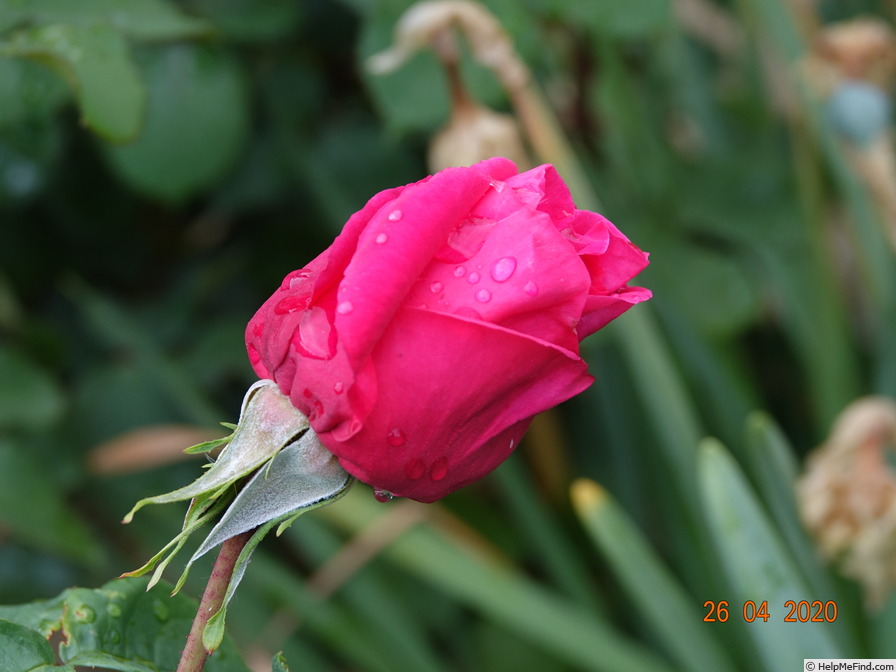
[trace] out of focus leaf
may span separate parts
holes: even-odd
[[[767,601],[770,619],[767,623],[758,618],[751,623],[743,622],[763,663],[771,672],[785,672],[798,666],[800,660],[807,657],[844,658],[839,639],[841,634],[838,623],[799,622],[783,622],[788,613],[787,601],[831,600],[832,596],[811,594],[794,562],[733,458],[717,440],[707,439],[701,443],[698,454],[699,485],[707,521],[729,584],[730,594],[725,595],[735,613],[731,617],[741,621],[739,610],[746,601],[751,600],[757,605]]]
[[[45,118],[53,113],[66,100],[68,93],[66,87],[59,77],[42,65],[26,60],[15,58],[0,58],[0,128],[14,127],[36,118]]]
[[[570,492],[573,505],[585,528],[612,568],[643,621],[656,635],[665,649],[682,669],[698,672],[707,669],[733,671],[733,664],[700,619],[697,606],[652,550],[625,513],[601,487],[586,478],[574,482]]]
[[[23,446],[8,440],[0,440],[0,525],[8,528],[15,537],[31,545],[86,563],[96,563],[100,554],[99,546],[86,527],[74,514],[57,488],[50,482],[41,466]]]
[[[145,126],[137,140],[125,146],[108,146],[106,153],[112,165],[122,178],[138,190],[165,200],[179,201],[212,184],[232,166],[243,146],[248,128],[248,106],[243,76],[238,63],[229,53],[215,48],[184,44],[141,50],[139,60],[150,94]]]
[[[596,33],[625,39],[646,38],[654,36],[661,31],[668,28],[671,22],[671,3],[667,0],[604,0],[600,2],[569,2],[563,6],[567,19]]]
[[[25,202],[39,193],[45,185],[62,147],[60,128],[58,121],[52,117],[43,116],[27,120],[16,128],[4,128],[0,124],[0,204]]]
[[[629,640],[603,619],[571,602],[561,598],[491,558],[471,552],[462,542],[430,526],[419,525],[406,532],[383,552],[385,557],[442,589],[450,596],[486,614],[497,622],[583,670],[614,672],[629,667],[646,672],[668,670],[668,665],[653,653]],[[353,497],[351,492],[338,505],[321,509],[321,515],[338,526],[356,532],[372,524],[378,515],[374,500],[366,493],[359,496],[360,488]],[[405,506],[416,506],[409,501]]]
[[[63,410],[64,400],[62,394],[53,378],[21,352],[13,348],[0,345],[0,392],[0,429],[40,429],[52,424],[58,419]],[[0,158],[2,158],[2,145],[0,145]]]
[[[121,33],[106,25],[47,24],[20,30],[0,42],[0,56],[29,58],[46,63],[64,77],[76,95],[83,121],[96,132],[110,141],[120,142],[133,138],[139,129],[145,105],[145,93],[138,74],[131,61],[127,45]]]
[[[183,13],[173,4],[164,0],[79,0],[75,2],[68,0],[0,0],[0,15],[6,14],[10,24],[26,21],[36,23],[62,23],[83,26],[106,23],[134,38],[154,40],[187,38],[209,32],[211,28],[206,22]]]
[[[295,28],[299,21],[301,4],[290,0],[190,0],[186,4],[196,13],[207,17],[227,39],[244,42],[270,42],[284,37]]]

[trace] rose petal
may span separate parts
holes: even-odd
[[[371,355],[377,374],[377,400],[362,428],[348,440],[340,441],[311,422],[324,444],[339,457],[343,467],[361,480],[396,495],[430,502],[488,473],[509,455],[532,416],[579,393],[592,383],[583,361],[574,353],[506,329],[452,316],[407,307],[398,312]]]
[[[335,315],[335,324],[339,340],[344,343],[351,362],[360,363],[365,359],[404,300],[411,287],[445,241],[449,232],[484,194],[493,180],[515,172],[515,166],[507,159],[494,159],[469,168],[450,168],[438,173],[427,180],[408,187],[396,198],[381,206],[361,232],[352,258],[346,266],[335,303],[348,309]]]
[[[483,200],[514,200],[517,204],[508,217],[494,224],[475,255],[461,264],[434,261],[425,268],[407,300],[407,304],[449,314],[459,314],[510,329],[576,351],[577,341],[574,330],[582,312],[591,281],[585,267],[569,244],[558,232],[546,214],[521,208],[517,198],[509,191],[487,194]]]
[[[577,333],[579,340],[583,339],[601,328],[636,304],[651,298],[652,294],[649,290],[639,287],[628,287],[609,295],[591,295],[586,299],[585,312],[577,328]]]

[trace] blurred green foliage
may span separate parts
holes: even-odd
[[[488,0],[557,112],[608,217],[651,254],[651,266],[639,279],[656,297],[582,345],[598,383],[560,410],[552,442],[536,433],[498,474],[423,511],[406,503],[378,504],[366,490],[302,520],[259,552],[230,611],[229,627],[246,659],[269,661],[280,648],[295,670],[702,670],[700,655],[714,659],[713,669],[791,671],[804,656],[895,657],[896,605],[868,613],[855,586],[821,564],[796,519],[791,486],[805,452],[823,440],[836,414],[859,394],[896,394],[894,257],[880,233],[873,203],[844,160],[842,147],[809,96],[794,91],[798,114],[786,113],[768,85],[770,57],[787,73],[806,50],[786,4],[773,0],[710,3],[729,19],[737,40],[722,50],[689,30],[669,0]],[[409,2],[385,0],[0,0],[0,604],[50,598],[71,585],[97,586],[141,564],[178,531],[183,510],[159,506],[125,528],[118,521],[135,501],[194,480],[200,461],[103,473],[93,466],[96,446],[135,428],[173,423],[208,426],[233,419],[253,377],[242,346],[244,324],[284,275],[324,250],[349,215],[377,191],[425,176],[425,145],[450,112],[445,78],[434,56],[425,50],[397,72],[374,78],[363,60],[388,46],[393,25]],[[782,599],[836,600],[840,617],[832,624],[785,624]],[[462,75],[474,97],[504,111],[511,107],[492,74],[464,55]],[[344,566],[350,537],[366,530],[371,555],[327,590],[317,569]],[[609,494],[574,511],[565,492],[570,475],[595,478]],[[886,14],[888,3],[821,3],[822,19],[843,19],[860,10]],[[769,600],[770,623],[744,624],[738,608],[746,600]],[[730,622],[703,623],[706,600],[731,602]],[[202,572],[194,570],[186,591],[199,594]],[[24,635],[0,620],[0,639]],[[853,271],[838,262],[845,245],[852,251]]]

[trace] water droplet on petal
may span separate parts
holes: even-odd
[[[153,603],[153,611],[156,617],[159,622],[165,622],[169,619],[170,611],[168,606],[161,600],[156,599]]]
[[[426,466],[422,460],[416,458],[407,462],[404,467],[406,475],[411,479],[414,480],[420,479],[426,472]]]
[[[446,458],[443,457],[436,460],[432,465],[430,469],[430,478],[434,481],[439,481],[445,478],[448,472],[448,464]]]
[[[401,220],[403,214],[401,210],[393,210],[387,217],[388,220],[394,222]]]
[[[476,271],[472,271],[467,278],[467,281],[471,284],[475,284],[479,282],[481,278],[480,274]]]
[[[386,441],[390,446],[397,447],[404,445],[407,441],[406,435],[398,428],[394,428],[387,434]]]
[[[514,257],[505,257],[496,261],[492,267],[491,272],[491,277],[497,282],[504,282],[512,276],[518,263]]]
[[[515,440],[513,439],[511,439],[509,445],[509,449],[513,449],[515,444]]]
[[[466,272],[466,270],[464,266],[460,265],[455,268],[453,272],[454,276],[459,278],[464,276]]]
[[[319,307],[314,307],[303,313],[299,325],[299,347],[310,357],[321,359],[330,359],[335,353],[334,344],[329,343],[332,330],[332,325],[329,317],[324,309]]]
[[[524,287],[525,293],[530,296],[536,296],[539,291],[538,285],[532,281],[528,281]]]
[[[96,613],[94,609],[86,604],[82,604],[74,610],[74,615],[76,620],[81,623],[93,623],[96,619]]]
[[[380,502],[383,503],[391,501],[393,498],[393,494],[385,490],[375,489],[373,494],[375,499]]]
[[[505,189],[506,183],[502,181],[496,180],[492,180],[489,185],[494,188],[497,193],[500,193]]]
[[[491,293],[486,289],[482,289],[475,293],[475,299],[481,303],[486,303],[490,301],[492,297]]]
[[[354,307],[351,301],[344,301],[339,303],[336,309],[337,313],[345,315],[346,314],[351,313]]]
[[[434,293],[438,293],[442,291],[443,289],[443,285],[441,282],[435,281],[430,286],[430,290]]]
[[[248,357],[251,365],[254,366],[261,361],[261,356],[255,346],[250,343],[247,348]]]
[[[311,272],[306,270],[301,270],[290,276],[286,276],[289,278],[288,283],[288,289],[295,290],[297,287],[305,285],[311,276]],[[286,284],[286,279],[284,279],[284,284]]]
[[[385,244],[388,240],[388,235],[384,233],[379,233],[375,238],[375,242],[380,245]]]
[[[305,298],[294,296],[287,296],[276,304],[274,308],[275,314],[280,314],[280,315],[292,313],[305,308],[307,304]]]
[[[334,392],[337,394],[342,394],[344,390],[344,383],[340,382],[336,382],[334,385]]]
[[[122,613],[121,605],[111,602],[106,605],[107,612],[111,617],[116,618],[120,617]]]

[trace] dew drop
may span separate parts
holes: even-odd
[[[393,210],[387,217],[388,220],[394,222],[400,221],[403,215],[402,210]]]
[[[288,283],[288,289],[293,290],[300,286],[305,285],[311,276],[311,272],[306,270],[301,270],[290,276],[286,276],[289,278]]]
[[[109,640],[114,646],[120,642],[121,636],[119,632],[114,630],[109,633]]]
[[[504,282],[512,276],[518,263],[514,257],[505,257],[496,261],[492,267],[491,272],[491,278],[497,282]]]
[[[511,439],[509,445],[509,449],[513,449],[515,444],[515,440],[513,439]]]
[[[375,242],[380,245],[385,244],[388,240],[388,235],[385,233],[379,233],[375,238]]]
[[[158,621],[164,623],[169,619],[170,613],[169,607],[161,600],[156,599],[153,603],[153,611],[155,616]]]
[[[330,341],[332,326],[329,317],[324,309],[319,307],[314,307],[303,313],[299,325],[299,344],[304,353],[312,357],[320,359],[330,359],[335,353],[334,345]]]
[[[345,384],[340,381],[334,384],[334,392],[337,394],[342,394],[344,391],[344,385]]]
[[[398,447],[403,445],[407,442],[407,438],[403,431],[398,428],[393,428],[387,435],[386,440],[389,445],[394,447]]]
[[[528,281],[524,287],[525,293],[530,296],[535,296],[539,293],[539,288],[537,284],[532,281]]]
[[[247,344],[247,349],[248,357],[251,365],[254,366],[261,361],[261,356],[255,346],[251,344]]]
[[[481,278],[480,274],[474,270],[468,275],[467,280],[470,284],[475,284],[479,282]]]
[[[416,458],[407,462],[404,467],[405,472],[408,477],[413,480],[419,479],[426,473],[426,466],[422,460]]]
[[[491,293],[486,289],[480,289],[475,295],[476,300],[481,303],[486,303],[490,301],[492,297]]]
[[[460,265],[461,266],[457,266],[454,270],[453,273],[455,277],[459,278],[464,276],[466,272],[466,270],[464,266]]]
[[[391,501],[393,497],[392,493],[385,490],[375,489],[373,493],[375,499],[379,502],[383,503]]]
[[[495,189],[496,193],[502,193],[506,185],[503,181],[494,180],[490,182],[490,186]]]
[[[344,301],[339,303],[336,309],[337,313],[344,315],[352,312],[354,307],[351,301]]]
[[[439,481],[445,478],[448,472],[448,466],[446,458],[443,457],[436,460],[432,465],[430,469],[430,478],[434,481]]]
[[[83,604],[74,610],[74,615],[76,620],[81,623],[93,623],[96,619],[96,613],[94,609],[86,604]]]
[[[122,613],[121,606],[115,603],[109,603],[106,607],[107,612],[111,617],[116,618],[120,617]]]
[[[287,296],[276,304],[274,308],[275,314],[280,314],[280,315],[292,313],[305,308],[306,306],[306,299],[295,296]]]
[[[438,293],[442,291],[443,289],[443,284],[438,281],[434,281],[430,286],[430,290],[434,293]]]

